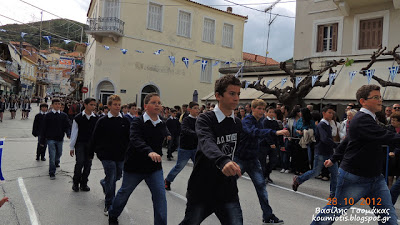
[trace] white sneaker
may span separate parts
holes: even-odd
[[[285,170],[284,173],[288,174],[290,171],[289,170]]]
[[[108,207],[105,207],[104,210],[104,215],[106,216],[110,215],[108,213]]]
[[[286,172],[285,171],[285,169],[283,169],[279,172],[282,173]]]

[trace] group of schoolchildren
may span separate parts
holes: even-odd
[[[20,109],[21,111],[21,120],[23,120],[28,119],[29,115],[29,113],[31,110],[31,102],[29,98],[28,97],[22,98],[18,98],[14,96],[11,96],[7,97],[1,96],[0,99],[0,122],[3,122],[3,117],[6,110],[10,111],[11,117],[11,119],[15,119],[17,110]]]

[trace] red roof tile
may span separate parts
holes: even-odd
[[[266,57],[259,55],[257,55],[250,53],[243,52],[243,60],[248,61],[255,62],[268,65],[279,65],[279,62],[278,62],[271,58],[267,58],[267,64],[266,61]]]
[[[84,54],[80,52],[72,52],[70,53],[64,54],[64,56],[68,56],[72,57],[79,58],[83,57]]]

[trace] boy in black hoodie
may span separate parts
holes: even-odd
[[[38,162],[41,157],[42,162],[43,161],[47,160],[45,158],[46,144],[43,148],[39,143],[40,139],[40,134],[42,126],[42,122],[46,113],[47,113],[48,107],[49,106],[45,103],[41,103],[43,104],[40,104],[40,111],[35,117],[33,125],[32,134],[34,137],[38,137],[38,142],[37,146],[36,159]]]
[[[242,212],[239,201],[237,183],[237,177],[241,175],[240,167],[232,160],[239,140],[242,129],[242,125],[240,119],[235,117],[234,110],[237,106],[239,102],[240,88],[241,83],[239,79],[232,75],[226,75],[217,80],[215,84],[215,95],[218,102],[213,111],[204,113],[199,116],[196,123],[196,131],[198,138],[198,149],[195,158],[196,158],[193,170],[188,183],[187,196],[187,207],[185,213],[185,217],[181,223],[183,225],[199,224],[206,218],[213,213],[218,217],[222,225],[243,225],[243,219]]]
[[[164,186],[164,180],[161,162],[162,150],[162,144],[165,137],[170,140],[171,138],[165,123],[159,117],[162,107],[159,95],[155,93],[151,93],[146,96],[144,100],[144,106],[146,110],[143,116],[134,118],[131,124],[129,145],[124,165],[124,169],[122,185],[117,194],[109,210],[109,225],[118,224],[118,218],[122,212],[131,194],[140,182],[144,180],[148,186],[152,195],[154,215],[154,224],[159,225],[167,225],[167,204]]]

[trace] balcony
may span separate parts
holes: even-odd
[[[85,33],[92,35],[96,40],[97,41],[101,42],[103,37],[110,37],[114,40],[112,41],[118,42],[118,38],[123,36],[124,30],[124,22],[121,20],[115,17],[99,17],[97,18],[88,18],[87,22],[89,26],[89,29],[85,31],[87,32]]]
[[[348,16],[349,15],[351,10],[353,9],[367,7],[373,7],[373,6],[385,3],[393,3],[394,8],[396,9],[400,9],[400,0],[352,0],[332,0],[338,7],[341,11],[344,16]]]

